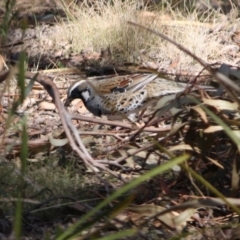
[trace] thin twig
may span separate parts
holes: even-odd
[[[114,126],[119,127],[121,127],[133,130],[138,130],[139,132],[139,129],[142,131],[147,132],[152,132],[156,133],[163,132],[168,132],[171,130],[171,126],[161,127],[158,128],[154,127],[143,127],[143,129],[139,128],[136,125],[131,124],[118,121],[111,121],[98,118],[94,118],[80,115],[71,115],[71,117],[72,119],[84,121],[93,123],[97,123],[101,124]]]

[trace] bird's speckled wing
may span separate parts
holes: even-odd
[[[159,78],[155,78],[151,83],[151,84],[146,85],[145,89],[147,90],[149,99],[154,98],[155,98],[166,95],[171,94],[177,93],[183,91],[187,86],[187,84],[164,79],[157,77]]]
[[[92,80],[88,80],[88,81],[94,88],[94,90],[100,94],[109,94],[115,92],[125,92],[127,87],[130,85],[133,80],[132,79],[133,76],[126,75],[122,76],[106,77],[104,79],[100,79],[98,80],[94,79]]]
[[[104,79],[100,80],[93,79],[95,80],[89,80],[89,83],[94,87],[95,91],[99,93],[100,94],[107,94],[117,92],[122,93],[127,91],[134,92],[140,89],[141,89],[147,84],[154,80],[157,76],[156,74],[133,74],[131,75],[116,76],[110,77],[105,77]]]

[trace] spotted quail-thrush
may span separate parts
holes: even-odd
[[[188,84],[176,82],[159,77],[155,74],[134,74],[131,75],[107,77],[102,80],[93,79],[85,80],[80,80],[74,83],[69,87],[65,104],[65,106],[68,106],[72,100],[77,98],[81,99],[88,110],[96,116],[108,115],[112,119],[123,119],[123,116],[129,116],[129,115],[140,111],[158,100],[161,96],[182,92]],[[200,88],[204,88],[209,86],[197,86]]]

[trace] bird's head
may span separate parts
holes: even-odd
[[[71,102],[75,99],[83,99],[81,100],[85,103],[89,100],[90,96],[90,87],[87,81],[86,80],[82,80],[74,83],[70,86],[67,92],[67,97],[66,101],[64,105],[67,106],[69,106]]]

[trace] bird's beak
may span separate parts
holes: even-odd
[[[64,105],[66,107],[68,107],[72,101],[73,99],[69,97],[68,97],[65,102]]]

